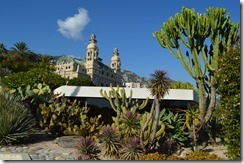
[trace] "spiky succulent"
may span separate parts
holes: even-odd
[[[81,139],[76,143],[76,147],[78,148],[80,152],[80,156],[77,158],[80,160],[100,160],[99,155],[100,151],[101,152],[96,144],[96,142],[94,138],[90,136],[86,136],[86,137],[81,136]]]
[[[139,113],[135,112],[137,111],[127,110],[125,114],[123,114],[120,120],[121,124],[120,128],[123,130],[124,137],[127,137],[138,136],[140,131],[141,126],[140,125],[140,117]]]
[[[122,159],[127,160],[138,160],[141,155],[143,155],[144,151],[143,153],[143,148],[141,142],[140,144],[140,139],[137,137],[130,137],[123,143],[122,148],[120,152],[122,155]]]
[[[99,135],[98,134],[98,138],[102,144],[102,148],[103,148],[104,155],[112,156],[113,155],[118,155],[119,153],[120,144],[120,140],[119,135],[115,129],[114,129],[109,125],[107,125],[102,128]]]
[[[21,101],[20,97],[17,96],[9,93],[10,92],[0,92],[0,145],[4,145],[19,141],[23,138],[28,137],[28,133],[34,125],[35,121],[29,110],[24,107],[24,105],[22,105],[20,101]]]

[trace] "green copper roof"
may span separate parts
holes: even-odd
[[[80,65],[84,65],[85,63],[85,61],[80,59],[75,58],[67,55],[62,55],[62,56],[57,59],[56,59],[55,63],[57,64],[70,63],[76,63]]]

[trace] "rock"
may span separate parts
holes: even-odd
[[[80,136],[65,136],[57,138],[54,140],[54,143],[57,143],[60,147],[67,148],[75,148],[75,143],[79,141],[80,140]]]
[[[182,158],[186,158],[184,157],[191,152],[192,152],[192,149],[190,148],[181,148],[181,149],[177,151],[176,155]]]
[[[56,157],[53,159],[58,160],[66,160],[62,157]]]

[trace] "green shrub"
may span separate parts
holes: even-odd
[[[80,107],[80,102],[76,100],[72,101],[69,99],[63,96],[59,98],[53,98],[52,102],[48,104],[41,104],[40,107],[41,111],[42,119],[40,122],[40,126],[47,131],[51,132],[54,136],[73,135],[78,135],[84,136],[93,135],[97,133],[102,125],[102,124],[99,120],[101,117],[101,115],[92,118],[88,118],[87,114],[89,110],[90,109],[86,106],[84,107]]]
[[[161,154],[157,152],[155,153],[151,153],[143,155],[139,157],[139,160],[166,160],[167,158],[165,154]]]
[[[221,158],[214,154],[211,154],[207,152],[193,152],[189,153],[187,156],[186,154],[185,160],[226,160],[222,158]]]
[[[55,73],[51,70],[44,68],[33,68],[26,72],[22,72],[16,73],[4,78],[3,77],[1,81],[4,88],[5,87],[11,89],[16,89],[20,87],[26,88],[28,85],[33,86],[40,83],[48,85],[50,88],[52,90],[62,85],[65,85],[66,81],[66,80],[59,75]]]
[[[5,144],[9,144],[14,142],[18,142],[29,135],[28,133],[35,123],[33,117],[30,113],[20,102],[21,101],[19,97],[6,92],[0,92],[0,145]]]
[[[100,160],[99,155],[100,151],[97,145],[96,146],[96,142],[94,138],[90,136],[85,136],[87,137],[81,137],[81,139],[76,143],[76,147],[79,149],[80,155],[78,158],[78,160]]]
[[[222,111],[223,125],[222,130],[223,128],[223,136],[225,137],[227,144],[227,153],[228,157],[236,160],[240,160],[241,156],[241,104],[240,102],[241,98],[240,94],[241,94],[240,86],[241,78],[241,73],[240,71],[241,67],[240,40],[239,40],[238,44],[229,51],[229,52],[224,54],[220,59],[219,63],[220,67],[218,71],[218,79],[217,79],[219,87],[218,90],[220,96],[220,100],[218,104],[218,108]]]
[[[168,109],[163,109],[161,112],[160,119],[165,125],[165,133],[163,147],[163,151],[162,153],[169,155],[173,153],[181,146],[183,146],[187,140],[187,135],[189,135],[189,133],[185,132],[183,128],[184,128],[184,124],[185,120],[177,113],[174,113],[172,112]]]
[[[176,81],[175,83],[174,81],[170,87],[170,89],[185,89],[194,90],[194,87],[191,83],[187,82]]]
[[[7,68],[2,68],[0,64],[0,87],[1,85],[1,79],[5,77],[6,76],[8,76],[12,74],[12,71]]]
[[[141,155],[142,155],[144,151],[143,152],[143,147],[141,143],[140,144],[140,139],[136,137],[129,137],[126,141],[122,143],[122,149],[120,151],[121,155],[123,160],[138,160]]]
[[[68,81],[67,85],[70,86],[95,86],[93,82],[88,78],[82,77],[78,77],[80,78],[75,78],[68,80]]]

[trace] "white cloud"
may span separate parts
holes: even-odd
[[[82,37],[82,33],[81,33],[89,22],[90,22],[90,18],[89,18],[87,10],[83,9],[84,8],[79,8],[78,10],[78,14],[76,14],[72,17],[67,17],[64,21],[59,19],[57,22],[59,27],[58,32],[59,32],[68,38],[75,39],[81,39]]]

